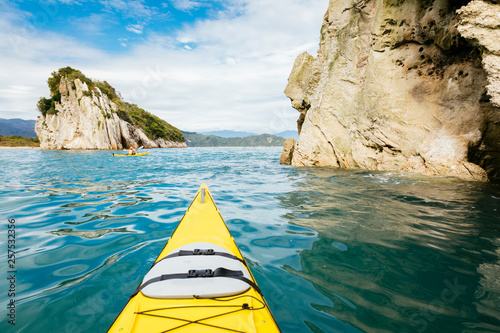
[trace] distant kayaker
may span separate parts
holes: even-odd
[[[135,149],[131,148],[130,147],[127,153],[129,155],[135,155],[136,153]]]

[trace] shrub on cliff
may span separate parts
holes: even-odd
[[[61,103],[61,94],[59,88],[60,81],[62,77],[66,77],[69,79],[73,80],[77,78],[84,82],[88,84],[92,84],[92,81],[86,77],[78,70],[72,68],[68,66],[60,69],[56,72],[52,72],[51,77],[49,77],[47,81],[50,91],[51,98],[47,99],[48,98],[41,97],[36,106],[43,116],[45,116],[48,114],[57,114],[57,111],[55,107],[55,102]]]
[[[67,77],[67,79],[73,81],[78,78],[81,81],[86,83],[89,88],[93,87],[94,85],[91,79],[88,78],[80,71],[67,66],[68,67],[61,68],[56,72],[52,72],[51,77],[47,81],[50,89],[51,95],[56,94],[58,91],[59,84],[62,77]]]
[[[146,111],[134,104],[128,103],[121,100],[113,100],[118,107],[118,111],[117,113],[120,118],[142,129],[149,139],[156,139],[161,138],[172,141],[180,142],[184,141],[184,137],[181,131],[164,120]]]
[[[115,88],[110,85],[107,81],[95,81],[94,83],[97,88],[103,93],[108,96],[109,99],[113,101],[116,99],[121,99],[118,92],[116,92]]]
[[[48,99],[43,97],[41,97],[38,102],[37,105],[38,110],[42,113],[43,116],[46,116],[48,114],[57,114],[57,110],[55,108],[55,102],[53,98]],[[60,99],[60,95],[59,93],[59,97]]]

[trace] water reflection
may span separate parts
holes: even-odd
[[[500,310],[499,213],[498,188],[491,185],[461,182],[447,178],[412,177],[386,173],[348,172],[325,169],[304,170],[303,178],[292,192],[279,196],[280,201],[290,212],[284,216],[292,224],[310,228],[318,232],[318,239],[311,248],[300,252],[301,268],[284,267],[287,271],[311,282],[317,290],[330,299],[334,306],[315,306],[319,310],[367,332],[457,332],[471,330],[500,331]]]
[[[70,228],[62,228],[55,231],[51,231],[48,233],[54,234],[60,236],[76,236],[90,239],[97,238],[101,237],[109,233],[120,233],[135,232],[133,231],[129,231],[124,227],[122,228],[108,229],[104,229],[84,231],[74,230]]]

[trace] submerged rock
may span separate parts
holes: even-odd
[[[81,72],[68,67],[53,73],[48,82],[51,89],[51,99],[41,98],[38,107],[42,114],[38,119],[35,125],[35,131],[40,141],[40,148],[45,149],[120,149],[143,146],[147,148],[182,148],[187,147],[181,132],[166,122],[134,105],[121,101],[114,89],[106,82],[98,84],[86,78]]]
[[[314,165],[364,169],[409,171],[429,175],[449,175],[468,180],[500,179],[500,109],[497,99],[500,88],[497,56],[500,30],[500,17],[494,17],[500,8],[499,4],[474,1],[459,10],[467,2],[433,1],[369,1],[331,0],[324,18],[318,55],[314,58],[306,53],[299,55],[291,72],[285,92],[300,115],[298,120],[299,138],[295,144],[291,165]]]

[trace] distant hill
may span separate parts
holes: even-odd
[[[297,140],[299,136],[297,131],[295,130],[289,130],[274,134],[276,136],[282,137],[286,139],[287,138],[292,138],[296,140]]]
[[[36,120],[25,120],[17,118],[11,119],[6,119],[0,118],[0,136],[16,136],[32,138],[36,138],[37,136],[34,130]]]
[[[255,133],[241,131],[225,130],[224,130],[219,130],[217,131],[203,132],[202,135],[213,135],[225,138],[241,137],[239,138],[250,136],[255,136],[259,134]]]
[[[213,135],[225,138],[230,138],[239,137],[258,136],[258,134],[256,133],[240,131],[226,130],[220,130],[218,131],[204,132],[199,134],[206,135]],[[295,130],[289,130],[278,133],[272,135],[285,138],[294,138],[296,141],[298,138],[298,132]]]
[[[274,146],[283,146],[284,142],[284,138],[267,134],[255,135],[243,137],[231,137],[227,138],[213,135],[205,135],[192,132],[182,132],[186,140],[188,147],[248,147],[265,146],[269,147]]]

